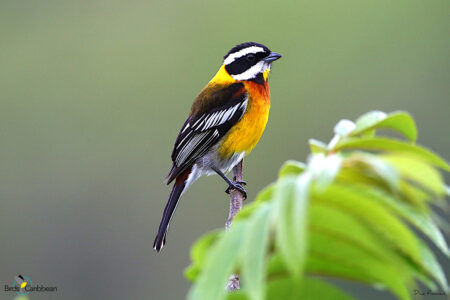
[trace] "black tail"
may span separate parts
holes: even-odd
[[[174,184],[167,203],[164,210],[163,214],[162,219],[159,226],[158,232],[154,241],[153,247],[156,251],[160,252],[160,250],[164,247],[166,240],[166,236],[169,225],[170,222],[178,203],[180,196],[184,189],[186,184],[186,180],[190,172],[190,168],[188,170],[177,178],[175,184]]]

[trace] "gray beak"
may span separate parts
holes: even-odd
[[[279,54],[274,52],[271,52],[267,57],[263,59],[266,62],[271,62],[276,60],[282,57],[283,56]]]

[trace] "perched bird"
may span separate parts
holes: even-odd
[[[219,70],[197,97],[192,105],[189,116],[183,125],[175,142],[172,154],[173,165],[167,177],[169,184],[175,180],[174,184],[167,203],[165,207],[159,229],[153,245],[154,249],[159,252],[165,244],[168,227],[180,197],[196,179],[203,175],[219,174],[228,184],[227,193],[232,189],[236,189],[242,192],[246,198],[246,193],[243,187],[244,182],[232,182],[225,175],[251,151],[259,141],[267,123],[270,105],[270,92],[267,80],[270,72],[272,62],[280,58],[280,54],[271,51],[264,45],[252,42],[236,45],[224,57],[223,63]]]

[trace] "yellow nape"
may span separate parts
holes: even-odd
[[[227,84],[236,82],[236,80],[231,77],[228,73],[225,68],[225,65],[222,65],[218,71],[212,79],[211,79],[210,83],[221,84]]]
[[[266,82],[270,73],[270,69],[268,67],[265,71],[264,69],[263,76],[263,77]]]

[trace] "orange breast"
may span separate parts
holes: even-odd
[[[247,154],[255,147],[261,137],[267,123],[270,106],[270,90],[267,82],[263,85],[252,82],[245,82],[245,88],[247,89],[249,96],[246,113],[237,124],[233,126],[224,138],[219,150],[219,155],[223,158],[227,158],[235,153],[244,152]]]

